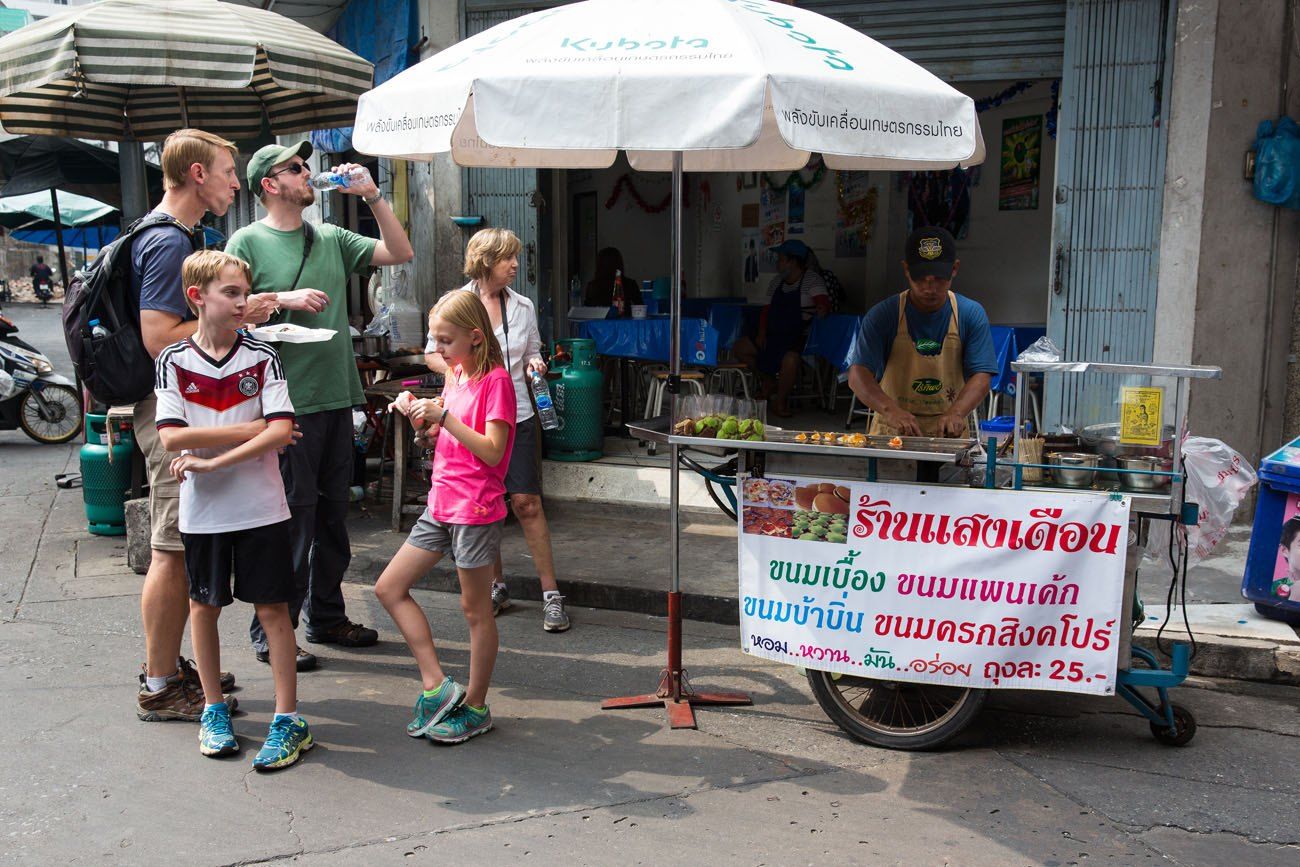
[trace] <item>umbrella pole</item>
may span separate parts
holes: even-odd
[[[689,677],[682,664],[682,624],[680,584],[679,445],[671,442],[669,451],[670,467],[670,586],[667,602],[668,621],[667,666],[661,673],[655,694],[613,698],[602,702],[602,709],[620,709],[664,705],[672,729],[697,728],[693,705],[750,705],[753,700],[745,693],[695,693],[689,682]],[[671,396],[671,419],[675,418],[680,384],[681,362],[680,330],[682,291],[681,280],[683,272],[682,223],[683,153],[675,151],[672,162],[672,224],[671,228],[672,264],[670,307],[670,345],[669,376],[666,388]]]
[[[65,293],[65,298],[71,275],[68,273],[67,260],[57,193],[56,189],[52,187],[50,191],[60,268],[60,273]]]

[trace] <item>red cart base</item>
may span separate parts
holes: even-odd
[[[752,704],[752,700],[746,693],[730,692],[717,692],[695,693],[689,684],[689,679],[685,671],[672,672],[665,670],[661,673],[659,688],[655,694],[649,694],[608,699],[602,702],[602,710],[653,707],[662,704],[666,709],[671,729],[697,728],[693,706],[743,706]]]

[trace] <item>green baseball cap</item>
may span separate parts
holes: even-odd
[[[275,166],[290,160],[296,155],[305,160],[311,156],[313,149],[310,141],[304,140],[293,145],[285,146],[274,144],[265,146],[256,151],[247,163],[246,176],[249,187],[255,196],[261,194],[261,182]]]

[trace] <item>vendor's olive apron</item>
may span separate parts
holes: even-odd
[[[907,292],[899,294],[899,317],[897,334],[886,360],[884,374],[880,383],[882,390],[904,410],[914,415],[924,436],[941,436],[938,419],[950,408],[965,382],[956,298],[952,291],[948,293],[952,314],[940,352],[933,356],[920,354],[909,332],[905,312]],[[899,432],[885,422],[880,414],[875,414],[870,431],[872,435],[896,436]]]

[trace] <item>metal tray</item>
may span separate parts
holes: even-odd
[[[767,438],[762,441],[746,441],[673,435],[669,433],[669,416],[662,416],[627,424],[628,431],[639,439],[664,444],[675,444],[717,455],[723,455],[739,451],[780,452],[894,460],[910,460],[940,463],[964,463],[976,445],[976,440],[920,437],[904,437],[901,448],[889,447],[889,437],[869,437],[867,446],[858,446],[805,442],[798,442],[795,438],[801,431],[768,428]]]

